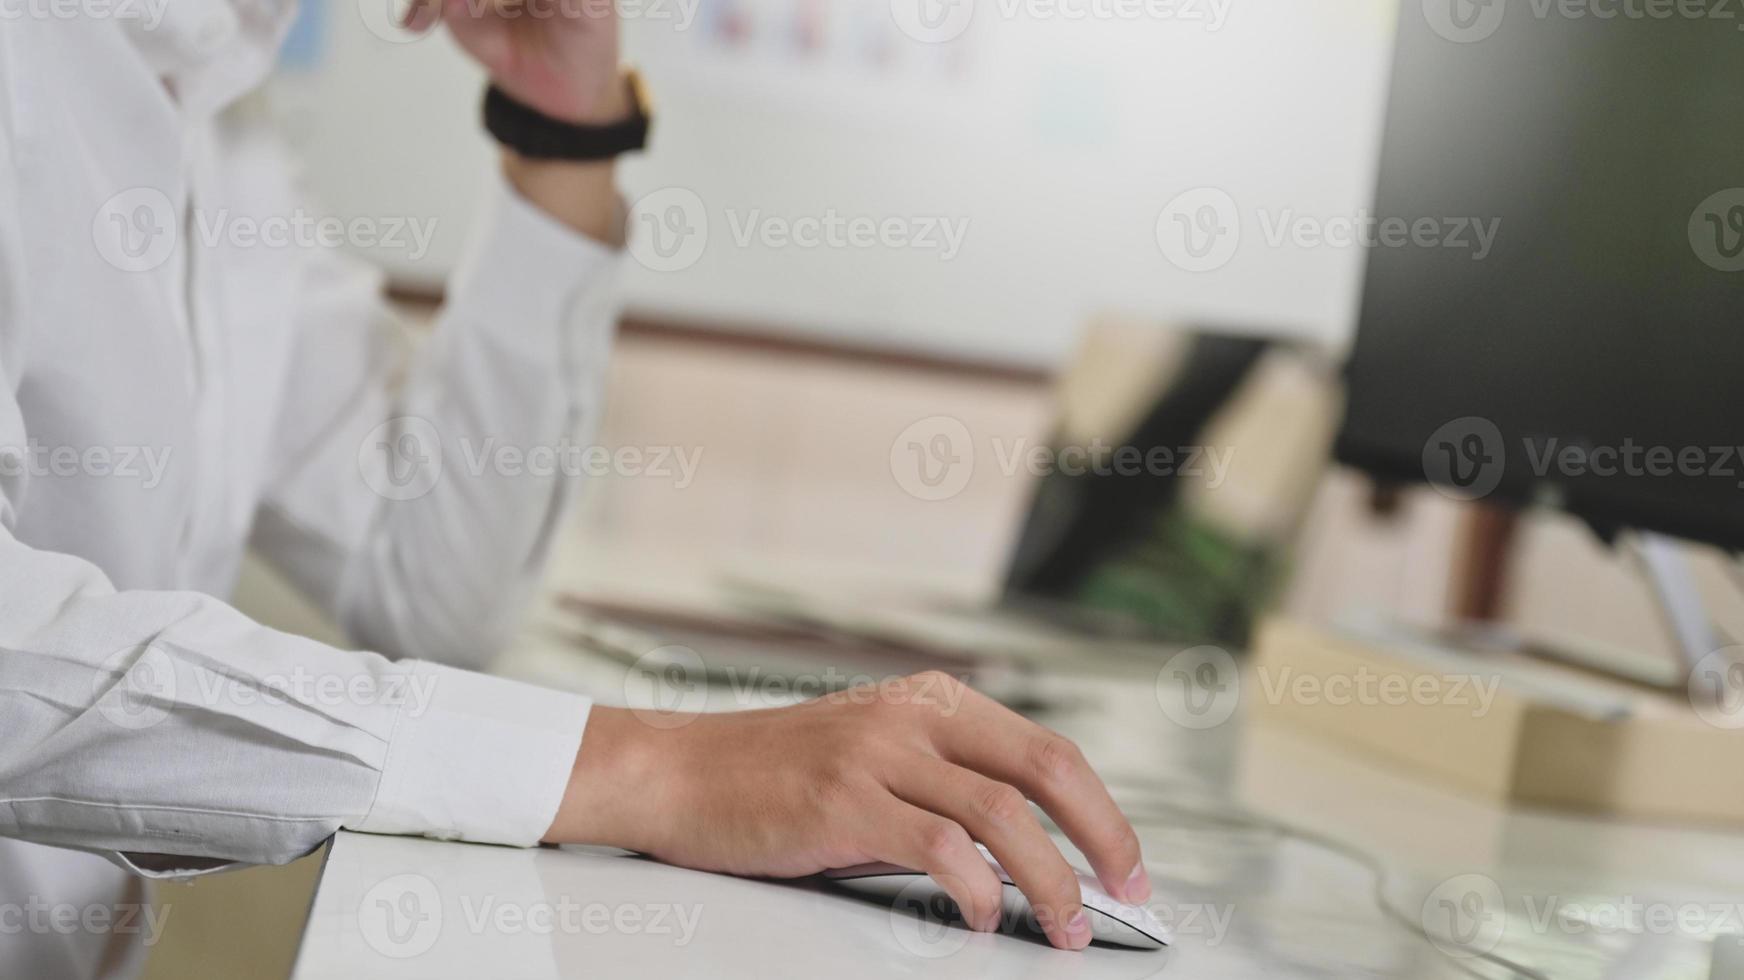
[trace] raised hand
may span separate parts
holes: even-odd
[[[633,106],[619,68],[620,30],[614,0],[414,0],[404,19],[407,29],[425,31],[441,20],[461,47],[486,69],[495,84],[516,100],[554,118],[571,123],[587,124],[617,121],[627,115]]]

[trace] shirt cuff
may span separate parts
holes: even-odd
[[[451,285],[446,313],[462,323],[490,328],[500,341],[538,358],[547,359],[567,344],[566,334],[580,306],[609,307],[615,300],[621,251],[574,231],[522,197],[503,174],[495,172],[478,225]]]
[[[413,674],[390,741],[373,805],[363,820],[348,830],[526,847],[537,845],[554,821],[570,777],[591,706],[589,698],[424,662],[402,662]]]

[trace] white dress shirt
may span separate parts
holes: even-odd
[[[477,666],[498,648],[535,581],[574,480],[550,467],[476,465],[484,448],[580,446],[595,420],[614,316],[615,253],[560,226],[500,182],[431,340],[412,351],[381,303],[379,278],[324,244],[272,244],[200,231],[224,220],[263,227],[301,212],[281,145],[239,99],[262,81],[291,13],[280,0],[168,0],[159,25],[130,18],[155,4],[90,4],[105,15],[8,18],[0,32],[0,915],[0,976],[121,976],[138,964],[128,936],[31,928],[19,905],[126,903],[141,874],[191,874],[221,862],[282,863],[309,852],[339,828],[533,846],[554,818],[586,721],[588,701],[429,662]],[[373,653],[346,651],[258,626],[225,603],[250,542]]]

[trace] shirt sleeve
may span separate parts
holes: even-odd
[[[255,543],[377,653],[348,651],[263,627],[214,597],[186,591],[118,591],[100,569],[81,558],[31,547],[13,534],[28,475],[0,479],[0,836],[104,853],[124,866],[158,875],[190,874],[223,862],[281,863],[305,854],[340,828],[522,846],[535,845],[555,817],[588,718],[589,700],[430,662],[480,663],[506,632],[517,596],[534,583],[574,477],[559,470],[476,463],[493,446],[560,446],[591,427],[612,323],[614,253],[572,234],[499,185],[481,238],[456,280],[434,337],[412,358],[391,342],[372,275],[325,255],[310,260],[293,371],[296,392],[283,417]],[[26,445],[25,423],[10,385],[0,386],[0,445]]]
[[[126,853],[220,861],[280,864],[306,853],[339,828],[526,846],[536,844],[554,818],[586,723],[590,703],[583,698],[415,660],[392,662],[376,654],[340,650],[261,626],[210,595],[183,592],[117,591],[97,567],[76,557],[30,548],[12,534],[24,475],[0,477],[0,736],[0,836],[108,853],[127,866]],[[0,445],[24,445],[23,423],[9,388],[0,390]],[[209,864],[152,862],[158,872],[173,874]]]
[[[256,549],[334,617],[357,643],[387,654],[481,667],[497,653],[542,577],[546,555],[588,466],[616,317],[619,252],[575,233],[521,198],[500,175],[495,177],[471,249],[449,284],[448,301],[429,336],[414,347],[386,311],[377,274],[324,249],[309,259],[288,398],[274,443],[280,465],[270,476],[254,533]]]

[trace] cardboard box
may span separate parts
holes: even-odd
[[[1576,668],[1515,654],[1463,654],[1426,640],[1379,638],[1373,630],[1350,631],[1276,618],[1262,626],[1245,682],[1250,718],[1311,732],[1420,776],[1497,802],[1547,805],[1621,817],[1744,825],[1744,731],[1705,721],[1688,696],[1630,684]]]

